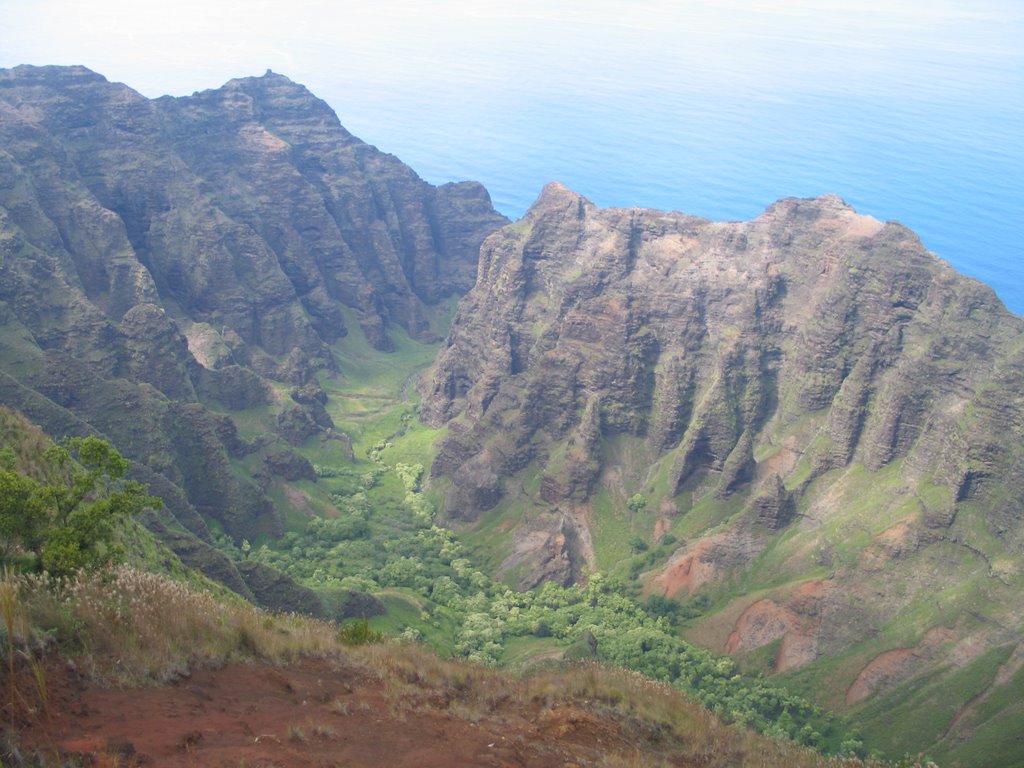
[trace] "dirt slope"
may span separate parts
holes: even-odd
[[[570,677],[578,684],[597,673],[583,666],[571,676],[539,674],[528,694],[520,695],[491,679],[493,673],[480,669],[488,694],[467,693],[481,682],[454,677],[441,686],[426,683],[431,673],[385,653],[383,675],[354,660],[307,658],[285,667],[255,662],[194,671],[167,686],[129,689],[97,687],[72,663],[57,659],[47,664],[48,712],[22,710],[16,720],[21,756],[39,755],[44,764],[110,766],[293,768],[362,767],[529,766],[533,768],[593,766],[814,766],[827,761],[807,750],[725,726],[665,687],[630,677],[610,700],[599,684],[590,693],[568,696],[554,691]],[[17,679],[18,701],[36,701],[27,669]],[[672,722],[659,722],[643,712],[652,701],[659,704]],[[627,688],[647,690],[647,703],[626,692]],[[834,759],[828,765],[847,765]]]

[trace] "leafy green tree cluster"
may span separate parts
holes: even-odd
[[[310,517],[306,527],[307,536],[321,543],[337,544],[343,541],[368,538],[370,531],[365,515],[361,513],[352,513],[336,518]]]
[[[424,471],[423,465],[419,463],[412,465],[401,463],[397,463],[393,469],[407,491],[412,492],[416,492],[420,490],[420,485]]]
[[[636,493],[627,500],[626,505],[630,512],[634,513],[638,513],[644,510],[648,505],[648,499],[641,493]]]
[[[670,683],[691,694],[723,719],[819,748],[829,738],[837,744],[840,733],[834,719],[804,699],[759,680],[743,677],[733,661],[687,644],[676,635],[668,618],[653,615],[625,594],[622,585],[594,573],[588,585],[562,588],[547,583],[533,592],[521,593],[506,590],[493,596],[488,612],[473,614],[472,626],[460,634],[457,650],[468,657],[486,661],[500,658],[501,648],[509,639],[535,634],[539,625],[553,636],[570,644],[588,632],[597,640],[599,658],[640,672],[650,677]]]
[[[16,471],[12,452],[8,451],[0,459],[0,534],[2,557],[6,560],[17,550],[32,554],[36,566],[55,574],[69,574],[84,568],[97,568],[120,560],[125,554],[115,535],[124,522],[146,507],[158,507],[159,500],[148,495],[141,485],[125,478],[130,463],[104,440],[90,436],[71,439],[47,449],[41,458],[45,480],[38,480]]]
[[[678,637],[676,624],[696,610],[664,598],[651,598],[644,606],[630,596],[624,583],[592,573],[588,585],[564,588],[548,583],[530,592],[518,593],[492,579],[474,564],[453,532],[432,523],[433,510],[419,489],[422,467],[400,465],[390,469],[407,496],[400,501],[388,487],[350,489],[345,499],[360,497],[368,538],[346,538],[332,535],[333,521],[311,522],[303,532],[293,532],[254,553],[314,587],[337,585],[371,591],[382,588],[408,590],[424,608],[418,627],[407,627],[403,637],[426,635],[440,641],[441,626],[457,627],[442,640],[458,655],[492,665],[500,662],[510,640],[545,636],[567,648],[585,637],[596,641],[598,658],[639,671],[683,689],[728,720],[814,746],[839,745],[842,737],[834,720],[802,699],[759,680],[742,676],[732,661],[690,646]],[[676,542],[667,536],[657,546],[635,556],[638,562],[671,549]]]

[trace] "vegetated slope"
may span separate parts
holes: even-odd
[[[861,216],[836,197],[781,200],[751,223],[717,223],[685,215],[637,209],[602,210],[558,184],[550,184],[524,218],[492,235],[482,247],[478,283],[463,301],[424,394],[423,413],[430,424],[448,426],[432,471],[450,520],[472,524],[469,537],[497,552],[498,571],[524,588],[546,579],[569,583],[595,567],[635,578],[648,593],[687,602],[690,638],[788,682],[831,707],[847,707],[869,741],[899,751],[927,748],[977,764],[1010,764],[1022,702],[1018,692],[1024,580],[1022,321],[1005,310],[990,289],[959,274],[927,251],[906,227]],[[972,752],[974,735],[987,740],[985,757]]]
[[[349,642],[384,638],[378,628],[407,640],[425,638],[440,651],[486,663],[529,664],[588,659],[623,665],[684,691],[727,721],[834,754],[865,753],[864,744],[840,722],[802,698],[737,674],[735,663],[688,645],[673,634],[671,622],[647,614],[616,585],[593,576],[587,585],[565,589],[549,583],[541,590],[517,594],[473,567],[451,532],[431,524],[430,505],[421,489],[422,465],[385,464],[385,455],[410,449],[406,433],[371,451],[374,469],[363,469],[359,493],[332,493],[343,511],[335,516],[310,518],[301,534],[294,530],[251,551],[232,552],[255,593],[276,595],[289,610],[318,614],[331,604],[333,615],[374,617],[345,625],[338,636]],[[8,636],[28,647],[7,653],[13,658],[45,648],[56,638],[69,648],[90,652],[89,669],[103,668],[122,682],[175,679],[187,665],[218,659],[224,645],[251,650],[255,611],[233,595],[226,605],[133,569],[111,570],[120,559],[194,583],[205,582],[133,520],[132,509],[152,501],[116,479],[122,461],[96,439],[72,440],[67,449],[58,448],[23,417],[0,406],[0,554],[6,574],[23,567],[38,575],[0,580]],[[348,484],[349,470],[320,467],[324,485]],[[389,486],[393,473],[407,490],[400,509]],[[262,565],[274,565],[316,592],[298,587]],[[277,641],[291,647],[303,639],[286,630]],[[289,623],[316,628],[321,639],[328,627],[295,619]],[[62,460],[76,455],[87,463],[79,468]],[[411,419],[401,419],[411,432],[418,431]],[[291,487],[300,498],[306,489]]]
[[[0,402],[18,408],[54,437],[100,433],[135,463],[133,473],[166,502],[167,514],[149,523],[182,557],[242,593],[277,605],[269,587],[277,577],[260,569],[243,573],[209,546],[212,525],[236,541],[281,533],[283,512],[265,493],[273,479],[316,478],[296,447],[315,440],[337,455],[349,451],[347,437],[332,427],[315,374],[344,376],[330,347],[356,326],[377,349],[391,349],[393,327],[417,339],[436,339],[442,330],[447,298],[472,286],[480,240],[506,220],[492,209],[486,190],[474,182],[431,187],[406,166],[345,132],[332,110],[301,86],[270,72],[187,97],[152,100],[81,67],[19,67],[0,74]]]

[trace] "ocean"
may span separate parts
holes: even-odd
[[[640,206],[676,210],[720,220],[747,220],[781,197],[837,193],[862,213],[901,222],[918,233],[926,247],[965,273],[990,284],[1013,312],[1024,313],[1024,2],[900,2],[901,11],[885,10],[881,3],[812,3],[635,3],[629,16],[537,11],[477,18],[474,34],[427,27],[395,41],[412,51],[422,39],[425,75],[404,64],[386,78],[372,72],[381,49],[365,46],[362,73],[339,87],[328,81],[314,90],[332,104],[350,131],[405,160],[431,183],[471,177],[487,185],[497,209],[514,218],[522,214],[548,180],[556,179],[602,206]],[[444,38],[459,55],[445,68],[435,69],[425,38]]]
[[[474,178],[486,185],[497,208],[514,219],[524,212],[546,182],[556,179],[602,206],[639,206],[678,210],[715,219],[746,220],[780,197],[836,193],[864,214],[901,222],[918,233],[925,246],[963,272],[989,283],[1011,310],[1024,314],[1024,4],[1019,0],[681,0],[376,0],[293,0],[284,7],[266,0],[103,2],[83,6],[72,0],[8,1],[0,64],[80,63],[153,97],[217,87],[231,77],[261,74],[268,67],[306,85],[332,106],[350,132],[407,162],[431,183]]]

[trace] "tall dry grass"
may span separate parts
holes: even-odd
[[[71,578],[26,574],[0,576],[0,599],[9,594],[16,607],[15,631],[18,642],[27,647],[43,648],[55,640],[64,652],[77,657],[86,671],[102,682],[122,684],[160,683],[178,678],[195,665],[218,665],[235,660],[263,659],[275,662],[289,661],[303,654],[332,652],[338,649],[334,626],[291,614],[271,615],[243,601],[228,601],[166,577],[124,566]]]
[[[353,656],[382,679],[391,711],[398,717],[432,708],[472,722],[483,720],[530,720],[537,724],[575,718],[613,724],[620,734],[618,747],[606,749],[592,764],[604,768],[655,768],[677,764],[743,768],[893,768],[890,763],[824,756],[791,742],[772,739],[725,723],[680,691],[627,670],[588,662],[568,668],[516,675],[473,664],[443,659],[420,645],[391,643],[352,649]],[[905,767],[921,766],[910,760]]]

